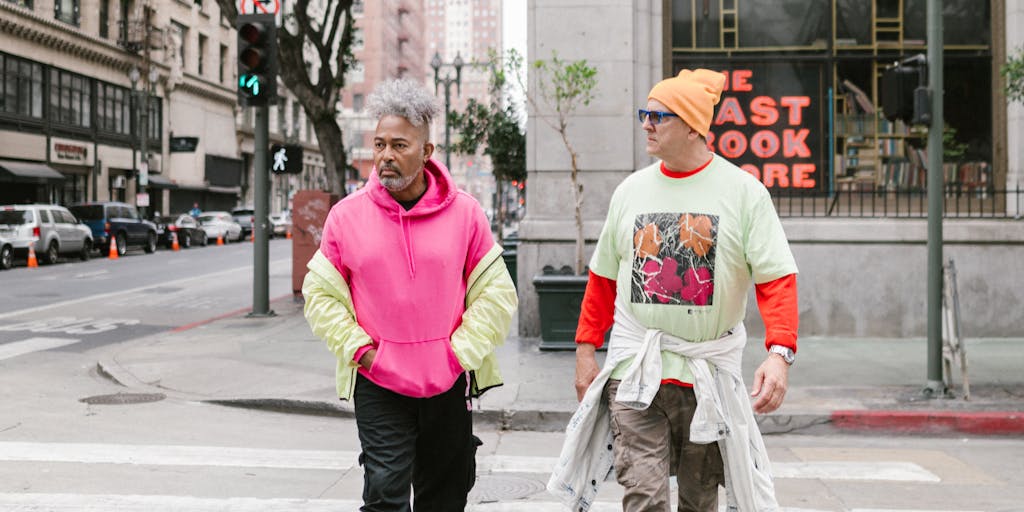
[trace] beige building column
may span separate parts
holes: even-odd
[[[584,59],[598,70],[595,97],[589,106],[579,109],[570,125],[570,140],[579,153],[584,197],[583,208],[588,259],[602,226],[609,199],[616,185],[630,172],[651,162],[644,149],[644,138],[635,117],[635,110],[646,103],[646,93],[662,76],[664,50],[663,26],[663,0],[599,0],[572,3],[541,0],[530,0],[528,6],[528,38],[527,61],[550,58],[554,51],[562,59],[570,61]],[[546,267],[572,266],[575,238],[574,214],[570,184],[570,160],[558,134],[539,117],[552,114],[530,110],[527,129],[527,164],[528,175],[526,215],[519,225],[520,242],[517,259],[520,308],[519,335],[533,337],[540,335],[537,295],[531,280]],[[531,70],[529,81],[533,85],[536,79]]]

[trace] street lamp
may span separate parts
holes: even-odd
[[[443,84],[445,93],[445,164],[450,170],[450,130],[448,122],[448,118],[450,109],[450,89],[452,84],[456,85],[458,95],[461,91],[461,73],[464,63],[459,52],[451,63],[446,63],[442,62],[439,52],[435,52],[430,64],[434,72],[435,93],[437,93],[440,85]],[[448,72],[443,78],[440,75],[441,68],[446,66],[454,68],[455,72],[454,77]]]
[[[140,131],[140,148],[141,158],[136,196],[146,193],[148,182],[149,161],[148,154],[149,112],[150,97],[155,89],[155,83],[158,77],[157,70],[151,66],[147,76],[147,83],[140,90],[137,86],[140,79],[140,71],[134,64],[129,72],[129,77],[132,88],[132,94],[137,111],[141,102],[142,103],[139,123]],[[140,207],[140,216],[146,218],[147,207]],[[144,98],[144,103],[139,99]]]

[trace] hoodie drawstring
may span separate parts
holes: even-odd
[[[404,244],[410,275],[410,277],[415,277],[415,264],[413,256],[412,240],[408,222],[405,215],[400,212],[399,215],[405,244]]]

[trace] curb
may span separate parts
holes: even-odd
[[[961,433],[994,436],[1024,436],[1024,412],[1014,411],[995,411],[975,412],[873,410],[868,411],[848,410],[839,410],[831,413],[831,423],[836,429],[869,432],[888,432],[900,434],[948,434]]]

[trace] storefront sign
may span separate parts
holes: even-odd
[[[67,139],[50,138],[50,160],[52,163],[76,165],[87,166],[92,166],[94,162],[94,156],[91,150],[91,144]]]
[[[170,148],[170,152],[194,152],[197,148],[199,137],[171,137],[169,146]]]
[[[737,64],[709,66],[721,70],[727,79],[708,138],[710,148],[756,177],[768,188],[781,189],[823,190],[827,185],[827,159],[825,123],[823,118],[825,95],[822,89],[824,66],[816,63],[758,63],[749,65]]]

